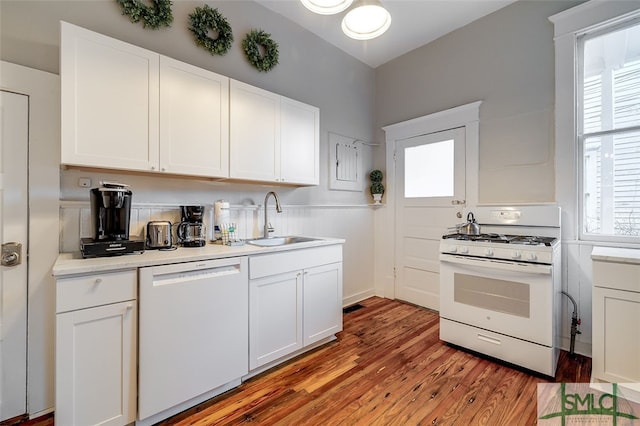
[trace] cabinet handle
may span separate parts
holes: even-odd
[[[155,166],[151,166],[151,170],[155,170]]]
[[[97,285],[102,283],[102,278],[96,278],[94,284]]]
[[[133,304],[128,304],[130,305],[127,305],[126,309],[127,311],[131,311],[133,308]]]

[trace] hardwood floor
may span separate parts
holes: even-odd
[[[363,308],[344,314],[344,331],[339,334],[337,340],[253,378],[231,391],[160,423],[161,426],[176,425],[235,425],[248,424],[271,425],[469,425],[536,425],[536,385],[540,382],[590,382],[591,359],[581,356],[571,359],[566,351],[561,353],[557,374],[553,380],[449,346],[439,340],[438,313],[404,303],[375,297],[360,302]],[[48,426],[54,422],[50,415],[24,423],[20,426]]]
[[[247,381],[238,388],[167,420],[160,425],[235,425],[249,423],[265,425],[536,425],[536,385],[540,382],[589,382],[592,359],[580,356],[572,359],[562,351],[557,375],[553,380],[449,346],[439,341],[438,313],[400,302],[374,297],[361,302],[363,308],[344,314],[344,331],[339,334],[337,340]]]

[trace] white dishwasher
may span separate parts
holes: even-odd
[[[197,397],[209,398],[239,384],[240,378],[248,372],[248,265],[246,256],[231,258],[140,268],[139,277],[139,309],[138,424],[151,424],[184,410],[186,402],[194,405],[200,402]]]

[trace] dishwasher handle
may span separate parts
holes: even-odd
[[[153,276],[153,285],[156,286],[171,285],[208,279],[217,279],[227,276],[240,274],[240,265],[230,265],[228,266],[223,266],[206,269],[199,269],[188,271],[162,274]]]
[[[201,261],[181,263],[142,268],[141,267],[140,272],[141,283],[148,282],[152,282],[154,286],[176,284],[195,280],[216,278],[243,273],[243,268],[246,268],[246,257],[233,257],[235,258],[206,260]]]

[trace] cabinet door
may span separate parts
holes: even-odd
[[[135,420],[136,406],[136,301],[115,304],[58,314],[56,320],[56,424],[85,426],[92,425],[125,425]]]
[[[60,65],[61,83],[61,163],[106,168],[137,170],[152,170],[158,167],[158,141],[159,55],[155,53],[67,23],[61,23],[61,61]]]
[[[302,330],[302,272],[298,271],[254,280],[250,281],[249,309],[250,341],[249,347],[250,369],[254,369],[300,349],[303,341]]]
[[[164,172],[212,177],[228,177],[229,117],[229,78],[214,73],[161,55],[160,60],[160,169]]]
[[[303,292],[303,301],[304,347],[338,332],[342,330],[342,262],[307,269],[304,271]]]
[[[618,383],[635,383],[640,382],[640,331],[640,293],[631,292],[598,287],[593,287],[593,376],[598,379]]]
[[[231,79],[230,84],[230,178],[275,182],[279,181],[280,173],[280,96],[275,94]]]
[[[281,182],[314,185],[319,185],[319,109],[315,107],[285,98],[281,98],[280,108],[281,128]]]

